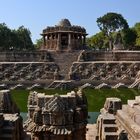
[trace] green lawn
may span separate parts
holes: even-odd
[[[12,95],[12,99],[15,101],[21,112],[27,112],[27,104],[28,96],[30,91],[28,90],[13,90],[11,91]],[[37,90],[37,92],[39,92],[44,93],[49,95],[56,94],[56,93],[59,94],[65,94],[69,91],[67,90],[63,91],[58,89],[54,90]]]
[[[117,97],[121,99],[124,105],[125,104],[126,104],[128,99],[134,99],[136,95],[137,96],[140,95],[140,90],[128,89],[118,89],[120,90],[114,89],[101,89],[103,90],[97,89],[85,89],[84,91],[88,101],[88,111],[91,112],[96,112],[100,111],[101,107],[102,108],[107,97]]]
[[[87,98],[88,102],[88,111],[91,112],[96,112],[100,111],[100,110],[103,106],[106,98],[109,97],[117,97],[122,99],[123,104],[127,103],[127,100],[130,99],[134,99],[135,96],[140,95],[140,90],[135,89],[118,89],[120,90],[114,89],[104,89],[100,90],[94,89],[85,89],[84,92]],[[29,93],[29,91],[25,90],[13,90],[12,93],[12,97],[13,99],[16,103],[20,109],[21,112],[27,112],[27,101]],[[69,91],[63,90],[56,89],[58,90],[39,90],[39,92],[45,92],[47,94],[54,94],[56,93],[61,94],[65,94]]]

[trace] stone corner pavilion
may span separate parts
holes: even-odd
[[[59,51],[79,50],[80,50],[85,48],[86,40],[86,36],[87,34],[85,28],[84,28],[80,26],[71,25],[70,21],[67,19],[62,19],[58,24],[52,27],[48,27],[45,29],[43,31],[41,35],[43,36],[43,41],[44,43],[42,48],[41,48],[42,50]]]

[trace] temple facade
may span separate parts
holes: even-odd
[[[86,40],[86,36],[87,34],[85,28],[79,26],[71,25],[70,21],[67,19],[63,19],[58,23],[59,24],[52,27],[48,27],[45,29],[43,31],[41,35],[43,36],[43,41],[44,43],[42,48],[40,49],[47,50],[61,51],[78,50],[83,49],[85,46]]]

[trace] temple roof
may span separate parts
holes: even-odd
[[[57,26],[68,27],[72,26],[71,25],[70,21],[67,19],[62,19],[58,24]]]
[[[75,25],[71,25],[70,21],[67,19],[64,19],[60,20],[60,21],[57,25],[53,26],[48,26],[47,28],[43,29],[43,31],[41,35],[52,33],[61,32],[71,32],[83,34],[87,35],[86,32],[85,28],[84,28],[80,26]]]

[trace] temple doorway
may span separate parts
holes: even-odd
[[[61,37],[61,49],[63,50],[67,49],[68,45],[68,34],[62,34]]]

